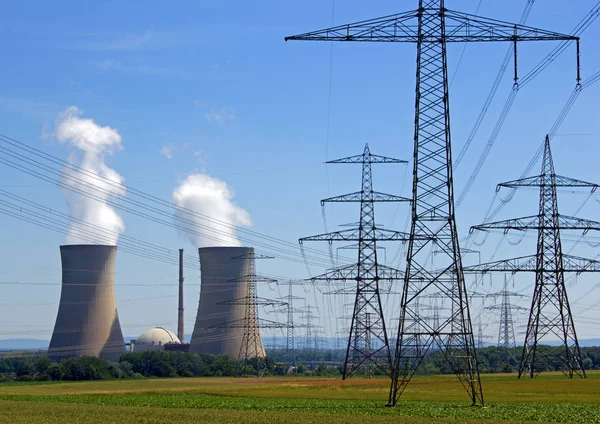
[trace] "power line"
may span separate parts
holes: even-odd
[[[571,32],[572,38],[564,40],[557,46],[541,61],[519,81],[516,72],[516,51],[515,54],[515,81],[512,89],[507,99],[500,115],[493,129],[489,139],[480,157],[465,186],[459,196],[456,203],[457,207],[461,204],[471,188],[488,157],[491,150],[500,132],[511,109],[517,94],[519,90],[530,82],[563,53],[569,45],[587,29],[600,14],[600,1],[592,9],[577,25]],[[577,38],[578,69],[577,67],[577,87],[580,82],[579,67],[579,42]]]
[[[0,135],[0,141],[11,145],[43,160],[62,165],[70,172],[63,170],[58,170],[37,160],[0,146],[5,156],[0,158],[0,162],[8,166],[43,180],[50,182],[75,193],[109,205],[116,208],[187,233],[218,242],[225,241],[217,235],[229,235],[225,231],[218,228],[232,229],[251,236],[239,236],[240,240],[248,241],[269,251],[274,251],[273,256],[295,262],[302,263],[297,251],[277,245],[298,247],[294,244],[242,228],[179,206],[143,192],[125,186],[129,194],[142,198],[142,201],[131,199],[119,193],[115,193],[88,180],[96,180],[103,185],[114,187],[118,184],[109,179],[68,163],[8,137]],[[182,224],[172,223],[173,215],[172,211],[167,212],[143,202],[143,200],[184,213],[191,218],[177,217],[177,221]],[[311,250],[310,259],[319,266],[327,266],[328,262],[323,256],[322,252]],[[209,225],[192,221],[194,217],[218,226],[214,228]],[[109,198],[101,198],[96,193],[101,193]],[[87,180],[75,176],[81,173]],[[199,231],[194,228],[202,229],[208,231]],[[257,237],[257,240],[249,237]]]

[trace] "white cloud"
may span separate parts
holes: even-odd
[[[91,119],[82,118],[83,112],[75,106],[71,106],[58,114],[57,122],[56,137],[60,143],[64,143],[73,148],[69,162],[91,173],[79,174],[67,167],[63,170],[65,177],[62,183],[82,192],[89,192],[94,195],[95,199],[83,196],[65,188],[63,190],[72,217],[111,231],[111,234],[105,233],[96,241],[105,244],[116,244],[119,234],[125,230],[124,222],[117,213],[107,202],[112,197],[118,195],[125,195],[124,178],[105,164],[105,158],[123,149],[121,138],[117,130],[107,126],[101,127]],[[67,243],[90,243],[89,239],[85,235],[90,232],[74,222],[71,226],[67,238]],[[105,178],[97,178],[97,174]],[[88,189],[87,185],[94,186]]]
[[[155,40],[155,36],[149,31],[145,31],[144,33],[140,34],[132,35],[121,38],[104,44],[103,49],[106,50],[138,50],[145,47],[153,41]]]
[[[115,71],[128,74],[143,74],[163,76],[183,77],[187,77],[188,73],[165,67],[153,66],[141,63],[125,63],[118,60],[110,59],[107,59],[93,63],[99,70],[106,71]]]
[[[195,106],[203,110],[205,119],[209,121],[214,122],[220,124],[224,124],[228,122],[236,119],[236,114],[234,109],[229,106],[219,106],[211,105],[205,102],[201,102],[197,100],[195,103]]]
[[[160,154],[164,156],[168,159],[172,159],[174,156],[173,152],[174,154],[175,147],[171,145],[165,145],[164,147],[163,145],[160,151]]]
[[[234,191],[223,181],[205,174],[191,174],[172,193],[173,200],[180,208],[175,211],[175,217],[179,225],[190,231],[182,231],[196,247],[224,246],[239,246],[240,242],[237,237],[235,227],[240,226],[246,227],[252,225],[252,220],[249,213],[232,202]],[[200,231],[201,235],[193,234]],[[194,225],[185,222],[192,221]]]
[[[222,108],[219,110],[213,110],[208,112],[204,115],[207,120],[215,122],[219,124],[223,124],[230,121],[234,120],[236,117],[235,112],[230,108]]]
[[[191,148],[194,144],[190,142],[186,142],[181,144],[173,143],[166,144],[161,147],[160,154],[169,160]],[[196,157],[198,152],[194,152],[192,156]]]
[[[199,162],[202,166],[202,167],[203,172],[206,168],[206,159],[204,153],[204,151],[200,150],[193,152],[193,155]]]
[[[154,33],[147,30],[141,33],[137,34],[126,35],[119,38],[113,38],[108,40],[90,41],[86,41],[71,45],[70,47],[79,48],[87,50],[108,51],[134,51],[153,48],[155,46],[160,43],[160,38]]]

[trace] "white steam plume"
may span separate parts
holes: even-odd
[[[252,222],[250,214],[230,201],[234,194],[233,190],[223,181],[205,174],[191,174],[174,190],[172,196],[173,200],[179,207],[191,210],[199,214],[218,220],[220,222],[214,222],[198,216],[191,215],[179,210],[175,211],[175,217],[193,221],[202,228],[194,227],[194,231],[207,234],[203,237],[188,232],[186,235],[193,244],[198,247],[231,246],[241,246],[236,234],[235,229],[221,223],[223,222],[232,226],[250,226]],[[185,226],[187,224],[179,224]]]
[[[116,244],[119,236],[125,229],[124,222],[114,209],[105,203],[112,195],[125,195],[124,178],[105,164],[105,156],[111,156],[114,152],[122,150],[121,137],[117,131],[109,126],[101,127],[92,120],[82,118],[82,111],[75,106],[71,106],[58,114],[56,136],[57,140],[61,143],[65,143],[74,148],[69,160],[70,163],[112,181],[112,184],[85,174],[78,173],[65,168],[64,172],[73,177],[95,186],[99,186],[99,190],[93,190],[68,179],[64,179],[65,184],[83,191],[92,193],[103,201],[91,199],[63,188],[71,217],[84,221],[102,228],[110,232],[100,232],[101,237],[85,238],[82,234],[90,232],[75,222],[71,225],[67,240],[68,244],[84,243],[111,244]]]

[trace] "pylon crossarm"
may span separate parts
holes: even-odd
[[[207,328],[246,328],[248,324],[246,318],[230,321],[209,327]],[[260,318],[256,318],[256,328],[286,328],[287,324],[274,321],[264,319]]]
[[[353,244],[337,247],[337,249],[342,250],[355,250],[359,249],[359,244],[357,243],[353,243]],[[376,249],[380,250],[384,250],[387,249],[383,246],[376,246]]]
[[[276,283],[279,281],[278,280],[258,275],[245,275],[245,276],[238,278],[227,280],[228,283],[235,282],[249,282],[251,281],[257,283],[255,282],[266,283]]]
[[[529,26],[516,24],[451,10],[445,10],[444,14],[446,26],[446,42],[482,42],[505,41],[517,41],[570,40],[577,41],[580,37],[546,30]]]
[[[299,239],[300,244],[306,241],[325,241],[329,242],[338,241],[409,241],[409,234],[407,233],[384,229],[380,228],[376,228],[372,234],[372,237],[367,238],[361,237],[361,232],[359,228],[345,230],[327,233],[306,237]]]
[[[483,224],[471,227],[470,232],[477,231],[481,231],[502,230],[506,233],[511,230],[523,231],[530,230],[582,230],[585,232],[593,230],[600,231],[600,222],[595,221],[582,218],[574,217],[558,214],[557,221],[558,225],[549,225],[541,219],[540,215],[530,216],[510,219]]]
[[[493,305],[484,307],[483,309],[486,310],[501,310],[505,307],[501,304],[497,304],[499,305]],[[514,311],[514,310],[523,311],[527,311],[530,309],[521,306],[515,305],[510,305],[510,309]]]
[[[373,191],[372,191],[367,201],[382,202],[409,202],[412,200],[405,197],[399,196]],[[360,192],[351,193],[332,197],[321,200],[321,204],[327,203],[340,202],[360,202],[364,200],[364,196],[363,192],[359,191]]]
[[[465,13],[445,9],[441,10],[446,22],[445,42],[480,42],[503,41],[579,40],[576,36],[541,29],[482,17]],[[337,41],[374,42],[410,42],[415,43],[419,41],[417,17],[423,12],[417,10],[376,18],[286,37],[285,40]],[[436,35],[422,34],[421,42],[426,43],[439,43],[440,39]],[[423,11],[427,13],[440,12],[432,9]]]
[[[328,161],[325,163],[330,164],[362,164],[366,163],[377,164],[406,164],[407,161],[399,159],[372,154],[368,151],[361,155],[357,155],[339,159]]]
[[[587,219],[569,216],[558,214],[559,224],[559,230],[582,230],[586,232],[591,230],[600,231],[600,222]]]
[[[248,305],[248,304],[252,305],[267,306],[287,306],[286,302],[260,297],[248,298],[250,297],[241,297],[243,298],[238,298],[222,302],[217,303],[217,305]]]
[[[531,255],[486,263],[465,267],[463,269],[465,273],[509,272],[513,273],[518,272],[537,272],[541,270],[537,266],[537,255]],[[571,255],[562,254],[562,266],[559,270],[551,265],[545,265],[543,272],[573,272],[577,273],[590,272],[596,272],[600,271],[600,261]]]
[[[232,259],[251,259],[255,260],[260,259],[274,259],[274,257],[260,254],[257,254],[253,252],[251,253],[250,253],[233,257],[229,258]]]
[[[351,265],[328,271],[326,273],[310,278],[311,281],[323,280],[324,281],[340,281],[355,280],[360,277],[356,264]],[[384,265],[378,264],[377,267],[377,278],[380,280],[400,280],[404,279],[404,272]]]
[[[497,185],[497,191],[502,187],[508,188],[527,187],[541,187],[544,183],[546,177],[543,175],[539,175],[531,177],[501,183]],[[557,175],[553,175],[556,183],[556,187],[585,188],[591,188],[594,193],[599,186],[598,184],[575,179],[565,176]]]
[[[294,40],[335,41],[394,41],[417,42],[418,38],[417,26],[417,22],[409,22],[416,18],[419,12],[416,10],[357,22],[291,36],[285,37],[285,41]]]

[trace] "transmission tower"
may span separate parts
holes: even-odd
[[[393,374],[388,405],[395,405],[429,348],[435,345],[442,351],[469,395],[473,404],[484,404],[477,362],[455,220],[454,205],[446,44],[450,42],[478,42],[507,41],[515,44],[515,84],[517,80],[516,51],[517,41],[544,40],[575,40],[579,44],[577,37],[480,17],[446,9],[443,0],[419,0],[418,9],[407,12],[287,37],[286,40],[346,41],[365,42],[400,42],[417,44],[416,94],[411,236],[408,249]],[[417,332],[413,305],[417,298],[431,290],[442,292],[452,303],[450,315],[443,318],[439,329],[425,324],[425,332]],[[442,265],[432,272],[427,260],[433,244],[444,252]]]
[[[255,259],[271,259],[272,257],[257,255],[252,251],[245,255],[234,257],[230,259],[249,259],[249,267],[248,274],[236,279],[228,280],[228,282],[246,283],[246,296],[219,303],[219,304],[238,305],[245,305],[244,319],[236,320],[223,323],[218,327],[239,328],[243,328],[243,334],[238,357],[239,368],[238,375],[246,375],[250,369],[249,364],[250,360],[254,360],[255,366],[253,371],[259,376],[261,370],[260,363],[260,359],[264,354],[264,349],[260,333],[260,328],[284,328],[285,324],[258,318],[258,306],[287,306],[286,302],[258,297],[256,287],[258,282],[276,283],[276,280],[256,275]]]
[[[484,340],[492,338],[493,337],[485,334],[484,333],[484,327],[488,327],[487,326],[487,324],[484,326],[481,319],[480,315],[477,320],[478,329],[477,336],[477,348],[479,349],[484,348]]]
[[[538,215],[488,223],[472,227],[471,231],[512,230],[522,231],[537,230],[537,251],[536,255],[504,260],[468,267],[467,271],[476,272],[535,272],[535,286],[522,356],[519,368],[519,378],[527,373],[532,378],[545,369],[558,369],[571,378],[575,374],[585,377],[578,340],[564,282],[564,272],[600,272],[600,261],[563,254],[560,235],[560,230],[582,230],[584,234],[591,230],[600,231],[600,222],[558,214],[557,187],[582,188],[590,188],[594,192],[600,185],[556,175],[551,152],[549,136],[545,136],[544,153],[541,174],[536,176],[502,183],[496,188],[539,187],[539,210]],[[560,349],[541,344],[543,338],[558,338],[563,343]]]
[[[320,326],[314,324],[314,320],[319,319],[319,317],[313,313],[313,310],[318,308],[311,305],[307,305],[301,309],[303,310],[302,315],[303,320],[302,326],[306,329],[304,347],[309,353],[312,358],[312,363],[315,360],[318,348],[318,327]]]
[[[183,258],[184,249],[179,249],[179,286],[178,309],[178,320],[177,335],[181,343],[184,343],[184,286]]]
[[[356,281],[356,294],[343,371],[343,380],[354,374],[363,365],[374,365],[386,374],[391,375],[392,363],[387,333],[381,304],[379,283],[380,279],[402,279],[402,272],[379,264],[377,258],[377,242],[382,241],[390,241],[407,240],[408,234],[376,227],[374,212],[374,202],[406,202],[410,199],[374,191],[372,177],[372,164],[399,164],[407,161],[371,154],[367,143],[362,154],[326,162],[338,164],[362,164],[362,186],[361,191],[325,199],[320,203],[334,202],[338,203],[353,202],[360,202],[360,221],[357,228],[348,229],[299,239],[300,243],[307,241],[358,241],[358,262],[313,278],[311,280],[343,280],[352,279]]]
[[[515,305],[511,305],[511,297],[523,297],[525,296],[508,290],[508,282],[505,274],[504,279],[503,291],[488,294],[486,297],[500,297],[502,303],[485,307],[486,310],[500,310],[500,317],[498,335],[498,347],[508,348],[512,348],[516,347],[514,325],[512,315],[513,311],[518,310],[524,311],[528,309]]]
[[[286,308],[287,321],[286,336],[286,351],[285,355],[286,363],[290,366],[295,367],[296,363],[295,354],[295,340],[294,329],[299,326],[294,324],[294,315],[302,311],[301,310],[293,307],[294,300],[305,300],[304,298],[298,297],[293,295],[293,286],[298,284],[291,280],[283,284],[288,286],[288,294],[280,299],[285,300],[287,305]]]

